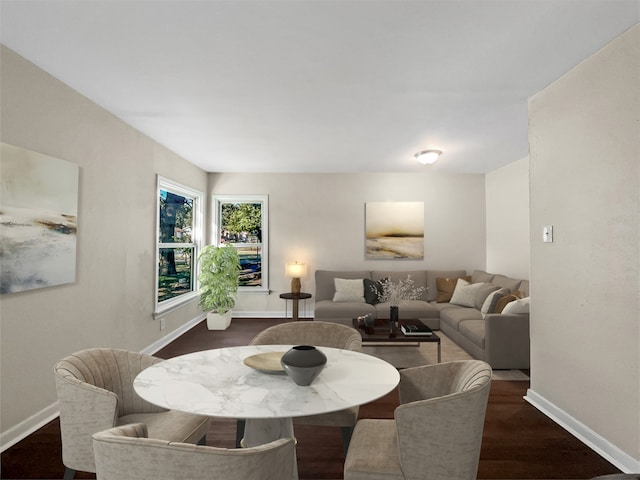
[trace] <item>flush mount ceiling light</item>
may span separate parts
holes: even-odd
[[[443,152],[439,150],[426,150],[417,153],[414,155],[418,162],[425,165],[433,163],[437,161],[439,157]]]

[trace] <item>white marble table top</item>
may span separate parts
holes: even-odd
[[[310,386],[298,386],[284,373],[265,373],[246,366],[243,362],[244,358],[258,353],[276,351],[286,352],[292,345],[258,345],[225,348],[196,352],[169,359],[152,366],[140,373],[134,381],[134,389],[139,396],[153,404],[169,409],[217,417],[253,419],[281,418],[310,415],[335,411],[374,401],[393,390],[399,382],[398,370],[390,364],[373,356],[353,351],[324,347],[317,347],[327,355],[327,365]]]

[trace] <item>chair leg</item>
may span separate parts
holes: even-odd
[[[241,448],[241,442],[244,437],[245,424],[245,420],[239,419],[241,420],[237,420],[236,431],[236,448]]]
[[[346,457],[347,453],[354,427],[352,426],[342,426],[341,429],[343,444],[343,449],[345,457]]]
[[[74,478],[76,471],[67,467],[65,467],[64,480],[71,480]]]

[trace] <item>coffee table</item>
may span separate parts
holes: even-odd
[[[373,327],[365,327],[359,324],[358,319],[352,319],[352,325],[360,332],[363,342],[396,344],[399,343],[403,344],[414,343],[437,343],[437,362],[441,363],[441,338],[434,332],[430,335],[421,336],[415,335],[404,335],[400,329],[400,325],[413,325],[426,326],[418,319],[404,319],[399,321],[399,325],[395,326],[392,332],[390,328],[390,323],[388,319],[376,319]]]

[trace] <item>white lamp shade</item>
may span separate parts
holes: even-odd
[[[306,272],[306,265],[302,263],[288,263],[286,266],[286,276],[292,278],[299,278],[305,276]]]

